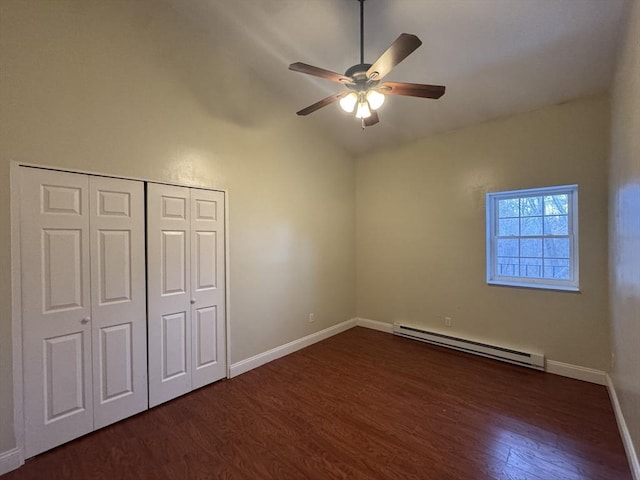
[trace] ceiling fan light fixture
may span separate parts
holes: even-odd
[[[353,112],[358,101],[358,97],[355,92],[351,92],[340,99],[339,103],[341,108],[347,113],[351,113]]]
[[[370,88],[366,95],[366,99],[368,103],[371,110],[378,110],[383,104],[385,100],[385,95],[378,91]]]

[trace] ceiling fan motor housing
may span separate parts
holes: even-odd
[[[354,90],[359,91],[365,90],[374,86],[379,82],[367,77],[367,72],[372,64],[362,63],[353,66],[346,70],[345,76],[349,77],[353,79],[353,84],[347,84],[348,87]]]

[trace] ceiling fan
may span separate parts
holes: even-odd
[[[419,47],[422,43],[418,37],[412,34],[402,33],[373,64],[364,63],[364,0],[358,0],[360,4],[360,63],[352,66],[346,70],[344,75],[300,62],[289,65],[290,70],[319,77],[345,85],[348,90],[327,97],[297,112],[297,115],[307,115],[338,100],[342,109],[349,113],[355,113],[356,118],[361,119],[363,128],[377,124],[379,120],[377,110],[383,105],[386,95],[397,95],[437,99],[445,94],[445,86],[395,82],[380,82],[393,68]]]

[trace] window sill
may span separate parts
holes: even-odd
[[[487,284],[492,285],[512,287],[523,288],[529,288],[545,290],[567,291],[570,292],[580,292],[579,286],[559,285],[546,284],[542,283],[538,284],[513,281],[491,280],[487,280]]]

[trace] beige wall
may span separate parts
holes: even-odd
[[[611,375],[629,431],[635,445],[636,455],[640,458],[640,2],[636,0],[633,5],[629,26],[620,54],[613,94],[612,134],[610,166],[610,235],[609,268],[612,335],[612,351],[615,357]]]
[[[548,359],[604,370],[609,366],[609,334],[607,292],[607,195],[606,162],[609,137],[609,97],[596,96],[440,135],[357,160],[357,278],[358,316],[386,322],[402,321],[494,343],[543,352]],[[485,192],[579,183],[580,253],[580,293],[486,285],[485,277]],[[444,329],[444,316],[452,317],[452,328]]]
[[[230,192],[231,318],[231,349],[234,362],[355,316],[355,167],[352,159],[295,115],[295,106],[286,106],[257,83],[252,73],[240,67],[159,1],[45,0],[38,1],[4,0],[0,4],[0,86],[0,453],[14,446],[12,426],[9,200],[9,165],[11,160],[130,176],[228,188]],[[309,312],[316,313],[313,325],[306,320]]]
[[[350,157],[292,113],[296,110],[257,83],[252,72],[242,67],[162,3],[150,0],[38,0],[2,0],[0,7],[0,391],[0,453],[13,447],[9,227],[9,165],[11,160],[145,178],[227,188],[230,192],[232,361],[237,361],[355,316],[362,317],[391,322],[399,319],[444,331],[443,316],[453,317],[451,332],[501,344],[543,351],[549,359],[605,370],[609,367],[609,333],[607,295],[607,159],[609,136],[609,97],[597,96],[437,136],[360,159],[356,169]],[[491,191],[570,183],[580,184],[581,293],[572,293],[490,286],[485,283],[484,193]],[[638,8],[620,67],[614,100],[613,153],[611,163],[611,270],[614,379],[637,446],[640,438],[639,331],[640,285],[637,256],[640,174],[638,151],[638,42]],[[316,323],[306,321],[309,312],[315,313]]]

